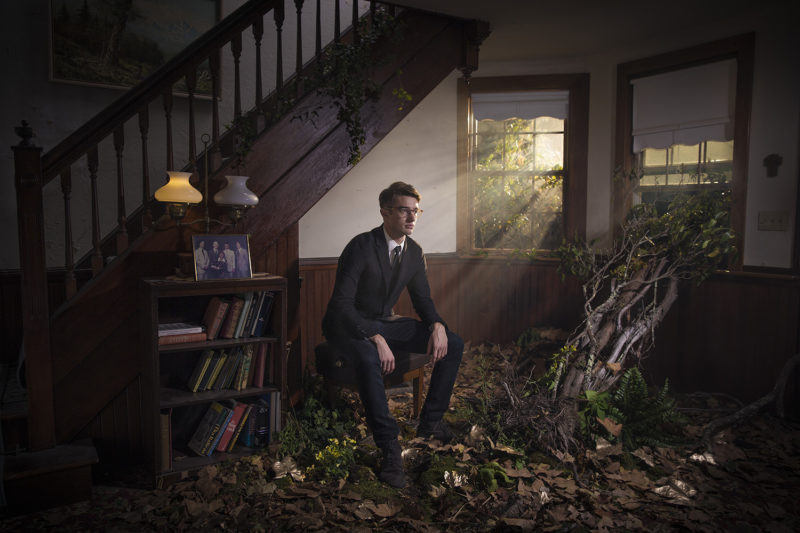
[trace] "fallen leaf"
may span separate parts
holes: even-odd
[[[596,416],[597,421],[611,434],[615,437],[618,437],[621,432],[623,425],[615,422],[611,419],[606,417],[602,419]]]

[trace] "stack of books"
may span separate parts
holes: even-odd
[[[162,323],[158,324],[158,345],[176,344],[190,342],[201,342],[207,340],[206,328],[202,325],[183,322],[178,322],[174,323]]]
[[[265,343],[260,344],[250,344],[230,349],[205,350],[198,359],[187,383],[187,389],[192,392],[201,392],[211,390],[233,389],[239,391],[252,387],[263,387],[266,379],[268,383],[273,380],[268,371],[272,368],[267,363],[269,345]]]
[[[265,334],[271,311],[274,295],[273,291],[261,291],[259,292],[249,292],[226,298],[216,296],[211,298],[204,314],[203,324],[206,328],[209,340],[220,338],[228,339],[237,338],[259,337]]]
[[[269,394],[259,397],[251,403],[232,400],[212,402],[188,442],[188,449],[200,456],[209,456],[214,452],[231,452],[237,443],[252,448],[265,448],[280,429],[280,392],[274,391]]]

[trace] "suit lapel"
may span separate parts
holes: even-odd
[[[391,276],[391,268],[385,239],[382,226],[381,226],[373,230],[373,236],[374,252],[380,268],[384,283],[388,294],[388,288]]]

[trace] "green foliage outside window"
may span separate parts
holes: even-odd
[[[527,249],[554,249],[560,244],[563,234],[562,208],[563,198],[563,184],[564,120],[547,117],[540,117],[532,120],[510,119],[502,121],[482,120],[477,123],[477,132],[473,140],[473,158],[472,163],[474,248],[514,250]]]

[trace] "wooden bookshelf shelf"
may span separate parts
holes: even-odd
[[[257,396],[280,390],[275,386],[270,385],[263,387],[249,387],[240,391],[229,389],[225,389],[193,393],[185,390],[169,388],[160,388],[160,408],[163,409],[204,403],[208,403],[214,400],[237,399],[235,398]]]
[[[265,413],[269,424],[266,430],[267,437],[280,429],[280,410],[286,399],[286,370],[285,363],[287,299],[286,294],[286,279],[278,276],[266,276],[252,279],[200,281],[157,279],[141,280],[140,303],[143,376],[143,425],[146,456],[156,487],[178,474],[222,461],[254,453],[254,449],[237,443],[230,451],[214,451],[208,455],[199,455],[190,448],[189,440],[214,402],[231,405],[261,401],[259,413]],[[246,319],[242,311],[242,325],[263,315],[263,328],[238,328],[234,338],[216,338],[212,340],[159,345],[158,325],[179,322],[200,324],[207,320],[206,312],[214,298],[229,302],[252,297],[253,319]],[[190,385],[194,371],[202,367],[199,361],[210,352],[225,353],[231,364],[230,379],[214,382],[214,372],[205,391],[192,392]],[[247,374],[241,360],[246,351],[254,358],[258,351],[263,365]],[[270,308],[255,303],[261,294],[272,297]],[[237,364],[241,367],[241,384],[229,380],[235,376]],[[259,315],[259,307],[265,311]]]

